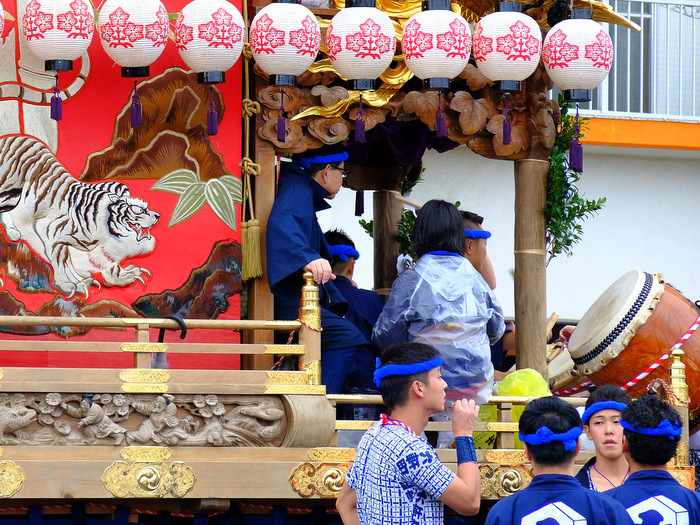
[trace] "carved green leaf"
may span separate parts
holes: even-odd
[[[204,192],[207,202],[214,213],[228,226],[236,232],[236,216],[234,199],[232,197],[226,184],[218,179],[211,179],[207,181]]]
[[[206,183],[199,181],[187,187],[178,200],[168,226],[172,226],[181,222],[195,215],[203,206],[205,202],[205,189]]]
[[[231,175],[224,175],[217,179],[224,183],[227,188],[230,195],[234,202],[238,203],[242,203],[242,180]]]
[[[160,191],[181,195],[193,184],[200,181],[193,171],[184,169],[180,169],[171,172],[159,179],[151,188],[151,190]]]

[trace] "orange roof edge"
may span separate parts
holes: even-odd
[[[606,146],[675,149],[688,150],[700,150],[700,122],[696,123],[631,119],[615,119],[591,117],[586,124],[583,131],[585,138],[580,141],[584,144]]]

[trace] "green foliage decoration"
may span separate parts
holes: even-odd
[[[584,199],[576,186],[582,174],[570,168],[568,157],[570,142],[574,136],[575,117],[569,114],[570,106],[563,102],[563,98],[560,94],[559,102],[561,113],[561,122],[550,159],[550,165],[547,178],[546,197],[546,203],[544,209],[546,227],[547,265],[556,256],[563,253],[568,256],[572,255],[572,247],[581,240],[583,230],[580,223],[601,209],[606,201],[605,197],[593,200]],[[579,117],[579,127],[582,128],[589,119]],[[579,132],[579,138],[584,136]]]
[[[169,223],[169,227],[184,221],[192,217],[201,210],[206,202],[213,211],[231,230],[237,231],[237,218],[235,208],[235,203],[242,204],[242,180],[230,175],[226,175],[204,181],[200,181],[196,173],[190,170],[180,169],[167,174],[152,186],[151,190],[160,191],[180,195]]]

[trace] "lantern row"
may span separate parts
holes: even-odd
[[[410,18],[404,28],[402,44],[403,57],[409,69],[430,89],[447,89],[451,80],[463,70],[472,54],[480,71],[504,91],[519,90],[519,83],[534,72],[541,57],[552,80],[563,89],[568,100],[590,100],[590,93],[607,75],[612,65],[613,49],[611,39],[602,27],[590,19],[590,11],[574,10],[570,20],[564,20],[550,29],[543,43],[540,29],[535,20],[521,12],[522,4],[517,2],[499,2],[496,12],[481,18],[472,34],[465,19],[451,10],[450,0],[426,0],[423,11]],[[327,55],[336,72],[347,81],[350,89],[363,90],[375,88],[376,79],[390,66],[396,51],[397,41],[393,23],[385,13],[375,7],[375,0],[346,0],[346,7],[333,17],[326,33],[325,42]],[[271,85],[294,85],[297,77],[306,71],[316,59],[321,45],[321,31],[315,15],[297,0],[278,0],[260,10],[250,25],[249,39],[255,61],[269,76]],[[245,25],[239,10],[226,0],[193,0],[179,12],[174,31],[176,47],[185,64],[198,74],[198,82],[213,84],[225,81],[225,73],[239,59],[245,40]],[[122,69],[122,77],[144,77],[149,75],[149,67],[163,52],[169,36],[169,15],[161,0],[106,0],[100,11],[96,26],[104,50]],[[22,16],[22,36],[33,54],[44,60],[46,71],[57,71],[57,84],[54,97],[59,105],[58,72],[72,69],[72,62],[87,50],[95,30],[93,10],[88,0],[29,0]]]

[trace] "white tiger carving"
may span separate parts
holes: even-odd
[[[93,278],[93,274],[100,274],[105,286],[127,286],[137,281],[144,283],[142,274],[151,275],[147,269],[131,264],[125,267],[120,265],[124,259],[150,253],[155,247],[155,240],[150,234],[150,230],[159,220],[160,214],[148,208],[148,203],[130,195],[128,185],[112,181],[87,184],[75,179],[59,162],[43,143],[33,138],[24,136],[0,137],[0,222],[4,227],[7,238],[12,242],[23,242],[53,267],[53,288],[70,297],[79,292],[88,298],[90,286],[101,287],[101,283]]]

